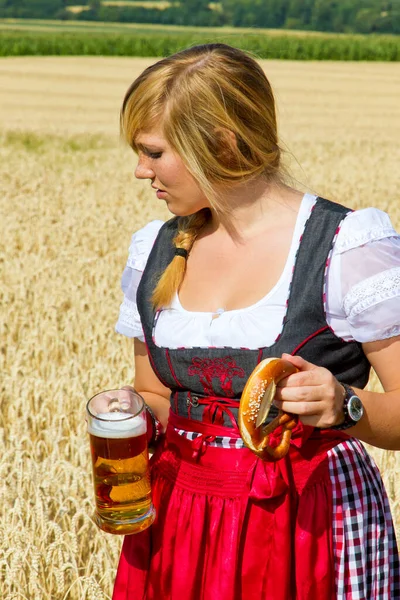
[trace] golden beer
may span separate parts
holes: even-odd
[[[154,522],[155,514],[151,499],[151,493],[146,430],[146,420],[143,399],[137,394],[128,390],[115,390],[97,395],[89,401],[87,409],[88,415],[88,429],[91,450],[96,508],[94,518],[97,525],[106,532],[118,534],[127,534],[136,533],[145,529]]]

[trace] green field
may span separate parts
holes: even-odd
[[[59,55],[71,55],[160,57],[171,54],[191,45],[213,42],[224,42],[251,52],[260,58],[275,59],[307,60],[396,61],[400,61],[400,36],[327,34],[321,33],[278,30],[220,28],[204,28],[156,25],[118,24],[113,23],[18,20],[0,20],[0,56]]]
[[[264,34],[279,36],[285,35],[298,37],[349,38],[347,37],[365,39],[369,36],[340,34],[320,32],[310,32],[295,30],[239,28],[227,27],[202,27],[170,25],[123,23],[102,22],[94,21],[65,21],[33,19],[0,19],[0,32],[10,30],[37,31],[57,31],[114,32],[123,33],[135,31],[146,32],[155,30],[172,32],[232,34],[240,35],[245,34],[259,35]],[[380,36],[383,37],[397,39],[397,36]]]

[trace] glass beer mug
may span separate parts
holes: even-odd
[[[151,498],[150,477],[148,459],[146,415],[144,400],[140,395],[132,391],[123,389],[101,392],[87,402],[87,420],[91,451],[96,508],[94,519],[97,525],[106,532],[125,535],[139,532],[150,526],[154,522],[155,512]]]

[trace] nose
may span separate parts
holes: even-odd
[[[139,154],[138,161],[135,171],[135,177],[139,179],[153,179],[155,175],[153,170],[150,165],[149,158],[142,154]]]

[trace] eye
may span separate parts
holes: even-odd
[[[161,157],[162,153],[161,151],[157,151],[159,152],[148,150],[150,149],[143,148],[142,152],[148,157],[152,159],[157,159]]]

